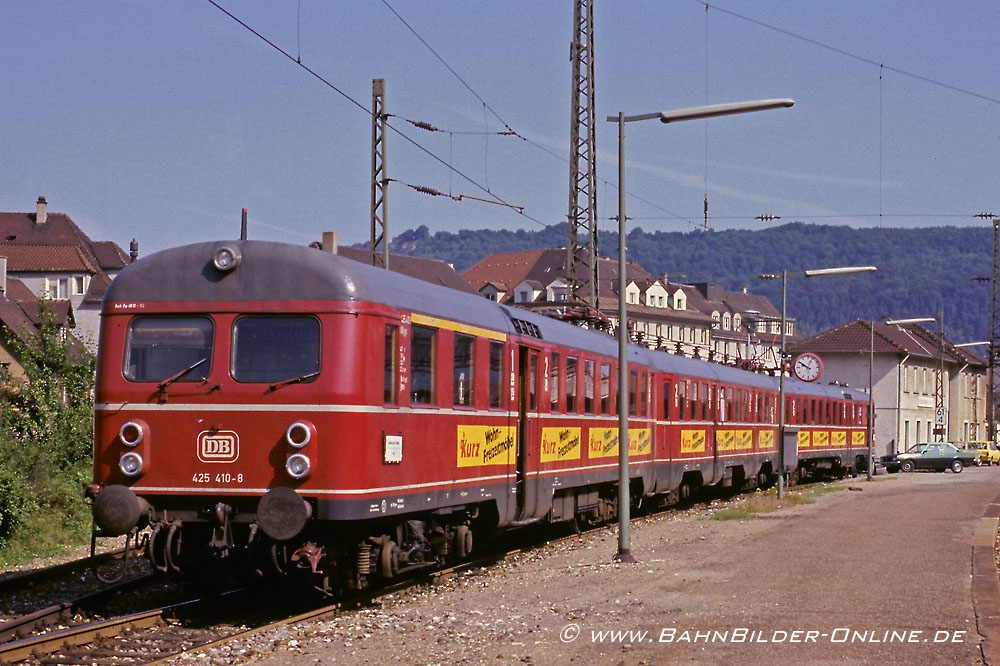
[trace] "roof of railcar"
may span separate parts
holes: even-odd
[[[379,303],[399,309],[514,334],[512,317],[536,325],[543,341],[610,357],[617,357],[617,340],[603,333],[582,328],[535,313],[498,304],[485,298],[419,280],[316,249],[288,244],[259,241],[212,241],[163,250],[130,264],[113,280],[104,297],[105,310],[113,303],[262,301],[277,300],[302,301],[362,301]],[[665,372],[777,390],[777,378],[632,345],[629,346],[629,362],[655,367]],[[786,392],[843,398],[844,387],[813,385],[789,379],[785,381]],[[218,271],[211,262],[217,250],[225,245],[240,251],[241,264],[229,272]]]

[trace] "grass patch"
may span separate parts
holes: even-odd
[[[837,483],[813,486],[801,491],[787,492],[785,498],[777,499],[777,488],[773,487],[766,491],[757,490],[751,495],[713,514],[710,518],[714,520],[735,520],[749,518],[756,514],[773,512],[785,507],[801,504],[810,504],[815,502],[817,497],[833,492],[846,489],[844,485]]]

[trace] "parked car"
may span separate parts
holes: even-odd
[[[975,464],[979,454],[977,450],[964,450],[949,442],[930,442],[912,446],[903,453],[883,456],[881,460],[884,466],[891,471],[895,468],[903,472],[909,472],[919,469],[933,469],[939,471],[950,469],[955,473],[960,473],[966,466]]]
[[[974,441],[968,443],[968,447],[977,452],[977,463],[983,465],[991,465],[1000,464],[1000,450],[995,443],[987,441]]]

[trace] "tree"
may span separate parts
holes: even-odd
[[[50,300],[41,300],[39,326],[19,337],[6,330],[6,340],[24,369],[25,379],[19,380],[6,368],[0,370],[0,546],[7,547],[18,544],[36,553],[85,534],[90,524],[88,512],[80,499],[80,490],[90,472],[93,429],[93,392],[96,364],[95,355],[55,321]]]

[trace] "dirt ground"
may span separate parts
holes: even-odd
[[[267,631],[211,651],[178,657],[171,663],[280,665],[347,664],[522,664],[811,663],[984,663],[971,590],[972,537],[1000,486],[1000,470],[976,467],[959,475],[918,473],[845,483],[851,488],[823,495],[815,503],[793,506],[741,520],[711,521],[712,508],[672,512],[634,522],[631,532],[635,564],[613,564],[618,532],[611,528],[518,554],[493,567],[456,576],[429,587],[380,599],[377,605],[327,620]]]

